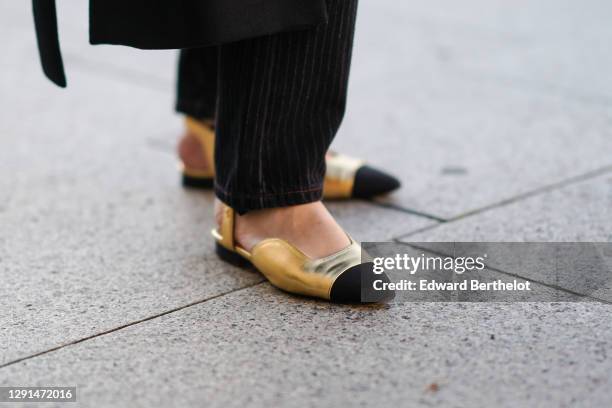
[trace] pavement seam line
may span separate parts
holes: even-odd
[[[501,269],[493,267],[487,267],[487,269],[515,278],[519,278],[553,289],[569,294],[582,298],[587,298],[599,303],[612,305],[612,301],[610,301],[586,294],[574,291],[561,286],[526,277],[516,273],[505,271]],[[396,241],[396,243],[416,249],[425,251],[434,254],[442,256],[453,256],[448,254],[425,247],[423,247],[409,243]]]
[[[444,222],[427,226],[393,238],[397,242],[403,242],[402,240],[419,233],[437,228],[442,225],[454,222],[480,214],[497,208],[501,208],[520,201],[543,194],[561,189],[565,187],[595,178],[603,175],[612,171],[612,165],[608,165],[601,168],[597,169],[575,176],[531,190],[510,198],[501,200],[497,202],[474,209],[450,218]]]
[[[266,280],[262,280],[262,281],[229,291],[220,293],[211,297],[192,302],[188,304],[174,308],[170,310],[128,323],[91,335],[56,346],[49,349],[16,359],[0,365],[0,369],[1,369],[44,355],[75,345],[125,329],[143,323],[151,321],[155,319],[181,311],[188,308],[214,300],[221,297],[257,286],[267,282]]]
[[[373,200],[363,200],[366,202],[382,208],[404,213],[420,217],[429,219],[435,221],[439,223],[444,223],[449,221],[449,220],[432,214],[408,208],[397,205],[396,204],[380,202]]]

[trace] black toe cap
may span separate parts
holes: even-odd
[[[400,183],[398,179],[386,173],[366,165],[364,165],[358,169],[355,175],[355,178],[353,190],[353,196],[357,198],[370,198],[377,195],[388,193],[400,187]]]
[[[333,284],[331,291],[331,301],[339,303],[376,303],[390,301],[395,295],[394,291],[384,290],[376,290],[374,285],[375,281],[379,281],[376,286],[380,288],[382,283],[389,283],[390,281],[386,274],[373,274],[373,263],[364,263],[352,267],[340,275]]]

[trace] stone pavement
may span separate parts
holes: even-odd
[[[87,2],[61,1],[59,13],[69,86],[65,91],[51,86],[39,70],[28,2],[0,0],[0,34],[4,40],[0,67],[0,353],[0,386],[77,385],[79,406],[317,406],[609,406],[612,399],[612,308],[609,302],[484,304],[394,303],[381,308],[340,306],[292,297],[272,288],[257,274],[228,266],[216,260],[207,231],[211,228],[212,194],[186,191],[179,186],[172,147],[181,128],[180,118],[172,112],[175,52],[87,45]],[[348,116],[335,144],[338,150],[366,158],[399,174],[405,186],[400,192],[374,202],[330,203],[331,209],[348,231],[362,241],[612,241],[612,44],[611,4],[604,0],[569,1],[481,0],[420,2],[379,0],[361,2]]]

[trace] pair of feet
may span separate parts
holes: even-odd
[[[242,216],[236,216],[235,225],[235,241],[242,247],[248,251],[261,241],[267,238],[273,237],[283,239],[298,248],[307,256],[313,259],[322,258],[340,251],[349,245],[350,241],[343,229],[337,223],[321,201],[307,204],[287,207],[252,211]],[[212,156],[202,141],[202,136],[194,132],[202,131],[188,126],[187,130],[180,142],[178,148],[178,154],[184,166],[193,172],[205,174],[214,173],[214,165],[211,161]],[[363,171],[358,172],[361,178],[360,183],[354,183],[353,196],[359,196],[356,192],[360,192],[362,197],[373,195],[377,192],[385,192],[396,188],[400,185],[395,179],[367,166],[362,166]],[[215,206],[217,225],[221,223],[222,209],[221,203],[217,202]],[[200,122],[200,125],[211,127],[210,123]],[[326,190],[326,195],[334,190],[334,184],[332,180],[332,190]],[[328,167],[330,162],[332,156],[328,156]]]
[[[308,204],[286,207],[253,211],[241,216],[237,215],[235,222],[235,237],[237,244],[249,251],[258,243],[264,239],[271,237],[277,237],[285,240],[301,250],[306,255],[314,259],[321,258],[337,252],[349,245],[350,241],[343,230],[335,221],[322,202],[314,202]],[[206,171],[212,169],[213,164],[208,162],[198,138],[186,132],[178,145],[178,154],[185,166],[195,170]],[[221,222],[222,204],[217,200],[215,207],[215,216],[218,227]]]

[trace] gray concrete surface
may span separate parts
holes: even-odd
[[[609,172],[602,175],[568,184],[555,189],[528,197],[428,229],[418,230],[397,239],[407,243],[440,242],[567,242],[612,242],[612,176]],[[599,262],[591,261],[584,264],[585,269],[580,270],[580,261],[568,265],[552,264],[546,267],[539,265],[534,258],[507,262],[500,268],[506,272],[558,286],[570,291],[612,302],[612,277],[609,272],[612,259],[612,254],[602,246],[594,245],[587,255],[578,253],[567,259],[583,259],[587,256],[600,259],[602,268],[595,267]],[[482,249],[482,252],[491,254],[495,248]]]
[[[566,184],[500,205],[493,206],[485,211],[473,213],[436,227],[421,231],[415,231],[397,238],[401,241],[428,242],[445,241],[473,241],[496,242],[510,241],[525,242],[612,242],[612,175],[609,171],[600,175],[580,180],[570,180]]]
[[[581,75],[572,78],[570,91],[567,78],[556,78],[554,74],[564,69],[573,72],[582,67],[596,69],[595,61],[584,62],[587,55],[601,63],[599,77],[605,77],[609,57],[586,35],[595,36],[603,27],[591,23],[590,15],[582,16],[574,10],[594,7],[593,3],[576,5],[563,4],[571,9],[560,12],[553,3],[521,6],[498,0],[495,7],[484,1],[474,1],[467,5],[450,1],[432,2],[430,6],[390,0],[381,2],[362,2],[361,30],[358,34],[349,115],[337,143],[343,150],[362,155],[401,174],[406,186],[397,194],[384,200],[406,208],[415,209],[444,218],[450,218],[566,179],[572,176],[600,169],[608,165],[612,156],[609,131],[611,99],[600,95],[603,91],[592,94],[598,103],[576,95],[579,91],[590,95]],[[551,73],[546,77],[522,72],[535,65],[549,64]],[[548,21],[560,14],[564,16],[555,25]],[[548,13],[547,17],[536,23],[532,17]],[[599,89],[611,89],[607,82],[599,81]],[[559,88],[549,89],[546,84],[559,82]],[[532,55],[525,55],[535,45],[540,48]],[[572,29],[572,38],[562,31]],[[515,76],[505,75],[510,69]],[[526,66],[522,71],[514,66]]]
[[[76,384],[82,401],[98,406],[157,406],[209,406],[213,407],[274,406],[292,407],[397,406],[605,406],[612,396],[612,383],[609,373],[609,345],[612,340],[612,324],[609,306],[576,303],[562,304],[449,304],[423,303],[391,308],[349,308],[293,298],[262,284],[155,320],[50,353],[3,370],[7,377],[18,384]],[[430,391],[435,383],[439,391]]]
[[[460,406],[607,406],[612,396],[612,325],[609,286],[594,296],[609,303],[394,303],[378,308],[340,306],[292,297],[269,286],[258,274],[224,265],[214,257],[210,239],[212,194],[186,192],[179,187],[173,151],[181,120],[172,112],[175,52],[87,45],[87,2],[59,1],[59,15],[69,83],[67,91],[53,88],[40,73],[28,3],[0,0],[0,34],[5,38],[0,66],[0,343],[0,385],[77,385],[79,406]],[[612,241],[612,96],[610,44],[612,7],[605,1],[437,1],[424,3],[385,0],[361,3],[348,114],[334,148],[363,157],[398,174],[404,184],[402,191],[374,202],[330,203],[330,209],[358,240],[445,241]],[[565,294],[544,282],[541,290]]]

